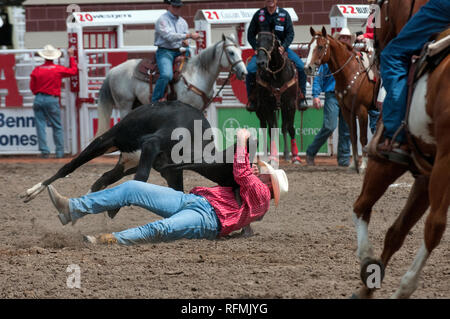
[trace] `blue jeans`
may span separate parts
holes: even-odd
[[[293,61],[296,67],[298,72],[299,82],[300,87],[303,94],[306,98],[306,82],[307,78],[306,74],[304,70],[304,64],[300,57],[292,50],[288,48],[286,51],[289,59]],[[256,80],[257,65],[256,62],[256,55],[254,55],[249,62],[247,66],[247,71],[248,73],[246,77],[246,82],[247,96],[249,97],[254,87]]]
[[[380,71],[384,86],[386,90],[386,97],[383,104],[383,120],[386,131],[385,136],[391,139],[401,124],[405,117],[408,88],[407,82],[409,68],[411,63],[410,59],[413,54],[419,53],[422,48],[432,34],[443,31],[450,22],[450,0],[431,0],[419,10],[403,28],[399,34],[388,45],[381,53],[381,58]],[[403,142],[407,140],[403,130],[397,137],[397,142]]]
[[[46,138],[46,131],[47,121],[53,129],[53,138],[56,149],[56,157],[60,157],[64,156],[64,134],[61,122],[61,118],[59,100],[57,97],[45,94],[39,93],[35,97],[33,107],[39,150],[43,154],[49,154],[50,150],[47,145]]]
[[[122,231],[113,233],[120,244],[129,245],[143,243],[167,242],[183,238],[192,239],[215,239],[220,231],[220,223],[214,209],[204,197],[192,194],[185,194],[180,191],[176,191],[171,188],[160,186],[138,181],[127,181],[115,187],[96,192],[77,198],[70,198],[69,205],[72,219],[75,220],[89,214],[95,214],[125,206],[135,205],[146,209],[164,218],[151,223]]]
[[[350,148],[350,135],[348,126],[344,119],[337,100],[334,93],[330,92],[325,93],[325,101],[323,111],[323,123],[322,127],[312,142],[307,149],[306,154],[314,158],[321,147],[333,133],[337,126],[339,116],[338,141],[338,152],[337,157],[339,166],[348,166],[350,162],[350,157],[351,153]]]
[[[368,111],[369,119],[369,126],[372,134],[375,134],[376,128],[376,124],[378,120],[380,112],[377,110],[370,110]]]
[[[174,61],[177,56],[181,55],[181,52],[169,50],[160,48],[156,52],[156,59],[158,68],[160,74],[158,80],[156,82],[151,101],[155,102],[162,98],[164,95],[165,90],[168,84],[173,78],[173,65]]]

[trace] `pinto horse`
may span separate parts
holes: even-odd
[[[269,128],[270,133],[272,128],[278,128],[277,115],[277,110],[281,108],[282,122],[282,130],[284,141],[284,156],[285,160],[289,160],[289,153],[287,141],[287,134],[290,133],[291,141],[292,162],[297,164],[301,162],[295,137],[294,120],[300,87],[299,88],[297,71],[293,63],[288,59],[287,54],[281,54],[279,48],[281,45],[273,32],[263,31],[257,34],[257,64],[258,68],[256,76],[256,99],[257,109],[256,114],[259,119],[261,127],[265,129]],[[277,158],[278,153],[275,141],[272,140],[270,146],[271,158]],[[264,137],[264,143],[268,142]],[[264,130],[265,135],[268,130]]]
[[[368,74],[370,70],[366,69],[362,63],[360,55],[351,47],[346,44],[339,41],[328,35],[324,26],[321,32],[316,32],[311,26],[310,30],[312,39],[309,45],[310,48],[305,68],[306,73],[311,75],[314,73],[314,69],[327,62],[332,75],[335,79],[336,83],[335,88],[336,95],[344,118],[350,128],[353,156],[356,169],[358,173],[360,168],[358,162],[356,117],[358,118],[360,130],[360,143],[364,147],[367,144],[368,110],[375,108],[373,101],[375,90],[375,82],[371,81]],[[361,166],[361,170],[365,169],[367,161],[367,154],[363,148],[363,160]]]
[[[430,207],[430,211],[425,221],[424,240],[413,262],[401,281],[400,286],[392,297],[397,298],[409,298],[418,286],[420,273],[434,248],[438,246],[445,230],[447,221],[447,213],[450,203],[450,114],[449,110],[450,92],[442,83],[450,83],[450,55],[446,55],[438,66],[423,75],[418,81],[412,96],[410,112],[406,115],[408,143],[412,151],[413,162],[408,166],[395,163],[378,156],[370,156],[361,192],[353,207],[353,218],[357,232],[357,239],[358,245],[357,254],[360,260],[360,275],[364,285],[352,296],[358,298],[371,298],[376,288],[369,287],[367,280],[370,274],[369,267],[379,267],[382,279],[385,269],[394,253],[400,249],[407,235],[412,228],[421,218]],[[372,246],[369,241],[368,230],[372,208],[385,192],[390,185],[407,171],[411,172],[415,179],[405,206],[385,236],[384,245],[380,259],[374,258]],[[399,11],[389,18],[395,20],[397,16],[402,21],[408,21],[401,15],[410,13]],[[376,134],[371,144],[376,144],[377,136],[381,136],[383,126],[379,126]],[[450,33],[448,28],[438,39]],[[382,10],[382,15],[388,11]]]

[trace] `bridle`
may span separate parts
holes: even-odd
[[[337,70],[334,72],[327,75],[322,76],[324,77],[330,77],[335,75],[341,72],[346,66],[355,56],[354,52],[352,52],[352,53],[345,63]],[[324,52],[322,54],[319,59],[319,63],[317,64],[321,65],[322,63],[322,61],[326,56],[327,55],[330,42],[328,38],[326,38],[326,43]],[[312,39],[317,41],[321,36],[319,35],[314,35],[316,36]]]
[[[236,61],[233,63],[226,49],[231,46],[235,47],[239,49],[239,48],[235,43],[227,44],[226,45],[226,41],[227,40],[223,41],[222,50],[220,58],[221,61],[224,51],[228,62],[230,64],[231,68],[230,74],[231,73],[237,72],[234,69],[235,66],[241,62],[244,63],[242,59],[240,59]]]
[[[197,87],[187,81],[187,80],[181,73],[181,77],[187,88],[202,98],[204,105],[203,103],[202,111],[204,111],[220,93],[231,77],[232,74],[235,73],[234,67],[241,62],[243,63],[243,60],[241,58],[233,63],[226,49],[231,46],[233,46],[239,49],[239,48],[235,43],[230,44],[226,44],[226,40],[223,41],[221,54],[219,60],[220,62],[224,53],[224,51],[228,62],[231,66],[230,71],[226,80],[221,87],[213,97],[209,97],[206,93]]]
[[[269,50],[264,47],[258,47],[256,51],[263,51],[266,55],[268,59],[268,66],[272,58],[271,57],[272,53],[275,48],[275,42],[277,41],[274,33],[272,32],[262,31],[257,34],[258,38],[260,34],[264,34],[271,35],[272,41],[272,45],[270,50]],[[283,62],[281,67],[274,71],[273,71],[266,67],[265,71],[274,75],[282,71],[285,67],[287,59],[283,54],[282,59],[283,57]]]
[[[293,66],[294,73],[293,77],[288,81],[280,87],[274,87],[269,83],[263,80],[260,76],[258,71],[256,78],[256,82],[261,86],[265,88],[272,93],[275,98],[277,107],[280,107],[281,103],[281,97],[284,92],[292,86],[295,85],[297,86],[297,92],[298,90],[298,82],[297,69]],[[275,44],[276,38],[273,32],[260,31],[257,35],[258,38],[260,34],[267,34],[271,35],[272,39],[272,45],[270,50],[263,47],[258,47],[256,52],[263,51],[267,56],[269,65],[271,59],[272,51],[276,48]],[[284,54],[282,55],[283,61],[282,65],[278,70],[273,71],[266,67],[264,71],[270,73],[275,79],[275,75],[283,70],[286,66],[287,61],[288,57]],[[296,93],[296,100],[298,99],[298,95]],[[297,101],[294,103],[297,104]]]
[[[317,64],[321,65],[322,63],[322,61],[326,56],[327,55],[330,42],[328,38],[326,38],[326,43],[324,52],[322,54],[319,59],[319,63]],[[311,42],[309,46],[311,45],[312,41],[316,40],[316,41],[322,36],[316,35],[315,35]]]

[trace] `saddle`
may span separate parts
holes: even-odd
[[[153,86],[156,82],[159,77],[159,71],[156,60],[156,57],[149,59],[142,59],[137,65],[133,73],[133,77],[141,81],[148,82],[150,91],[150,97],[152,96],[153,90]],[[186,58],[186,55],[181,55],[175,58],[173,66],[173,79],[169,83],[170,90],[170,94],[167,96],[167,100],[177,100],[176,94],[173,87],[180,79],[181,73],[183,69]],[[166,95],[167,93],[167,87],[166,89]]]

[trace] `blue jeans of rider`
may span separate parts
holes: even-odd
[[[405,118],[408,88],[408,73],[411,62],[411,58],[413,54],[418,54],[431,35],[444,30],[450,22],[450,0],[431,0],[419,10],[403,28],[396,38],[394,38],[382,52],[381,57],[380,71],[384,86],[387,92],[383,105],[382,115],[385,128],[385,136],[391,139]],[[401,143],[405,142],[406,138],[404,130],[401,131],[396,140]]]
[[[288,48],[286,51],[289,59],[293,61],[296,67],[298,72],[299,82],[300,87],[303,94],[306,98],[306,82],[307,78],[306,74],[304,70],[304,64],[300,57],[292,50]],[[251,92],[252,91],[256,81],[257,64],[256,63],[256,55],[254,55],[249,62],[247,66],[247,71],[248,73],[246,77],[246,82],[247,96],[250,96]]]
[[[325,94],[325,101],[323,111],[323,123],[322,127],[312,142],[307,149],[306,152],[307,156],[315,157],[321,147],[333,133],[338,124],[338,119],[339,117],[338,140],[338,152],[337,157],[339,166],[348,166],[350,163],[350,157],[351,153],[350,148],[350,135],[348,126],[344,119],[337,100],[335,94],[331,92],[329,92]]]
[[[156,59],[158,68],[160,74],[158,80],[156,82],[151,101],[155,102],[162,98],[164,95],[165,90],[168,84],[173,78],[173,62],[177,56],[181,55],[181,52],[177,51],[170,50],[162,48],[158,48],[156,52]]]
[[[77,198],[70,198],[69,205],[72,221],[90,214],[97,214],[109,210],[132,205],[144,208],[164,218],[151,223],[122,231],[113,233],[119,244],[128,245],[146,243],[167,242],[183,238],[190,239],[215,239],[220,231],[220,223],[214,209],[204,197],[193,194],[186,194],[168,187],[160,186],[138,181],[127,181],[115,187],[96,192]]]
[[[39,93],[35,97],[33,107],[39,150],[42,154],[47,155],[51,152],[47,144],[46,137],[46,128],[48,122],[53,129],[53,138],[56,150],[55,151],[56,157],[64,157],[64,134],[61,122],[61,115],[59,101],[57,97],[45,94]]]

